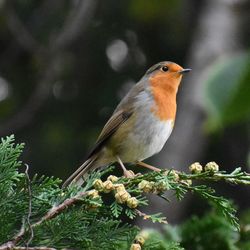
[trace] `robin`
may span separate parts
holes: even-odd
[[[134,163],[140,166],[148,168],[155,171],[161,170],[141,161],[161,151],[161,150],[168,139],[173,129],[176,113],[176,96],[183,74],[188,72],[192,69],[184,69],[177,64],[169,61],[165,61],[156,64],[147,70],[145,74],[138,83],[133,86],[125,97],[121,100],[111,117],[107,122],[103,129],[86,161],[66,180],[63,186],[73,184],[81,185],[84,181],[83,177],[90,171],[102,167],[118,162],[122,169],[125,177],[131,177],[131,172],[125,168],[124,163]]]

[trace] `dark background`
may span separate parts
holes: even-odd
[[[178,95],[178,110],[175,128],[170,139],[161,153],[147,161],[163,168],[172,167],[182,170],[188,170],[188,166],[197,160],[204,164],[209,161],[216,161],[222,169],[230,171],[239,166],[249,172],[250,160],[250,63],[249,54],[250,32],[249,1],[239,0],[208,1],[194,0],[161,0],[155,1],[133,0],[124,1],[112,0],[102,1],[98,0],[66,1],[61,0],[25,1],[6,1],[0,1],[0,135],[4,136],[14,133],[17,141],[27,143],[22,160],[30,165],[31,174],[37,173],[56,176],[64,179],[78,166],[83,162],[88,151],[115,107],[131,86],[142,77],[148,67],[162,60],[171,60],[185,67],[190,67],[194,70],[184,79]],[[187,199],[180,205],[174,203],[166,208],[166,204],[154,199],[150,209],[165,212],[170,222],[178,222],[191,212],[202,213],[208,206],[200,201]],[[218,185],[219,193],[232,197],[241,209],[249,207],[249,188],[234,187],[226,185]]]

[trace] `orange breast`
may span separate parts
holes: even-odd
[[[151,87],[152,94],[154,98],[156,104],[152,106],[151,110],[160,120],[164,121],[169,120],[173,120],[175,119],[176,111],[176,97],[177,89],[176,89],[170,84],[168,83],[169,79],[160,78],[156,77],[153,77],[149,79],[149,80]]]

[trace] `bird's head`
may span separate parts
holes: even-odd
[[[147,70],[146,75],[145,75],[149,80],[151,84],[156,85],[163,85],[171,87],[175,89],[178,89],[178,87],[181,81],[183,74],[187,73],[192,70],[188,68],[184,69],[179,65],[173,62],[168,61],[164,61],[156,64]]]

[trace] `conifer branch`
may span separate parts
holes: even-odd
[[[52,249],[50,248],[29,248],[28,246],[31,241],[32,241],[34,234],[33,229],[43,223],[43,222],[51,219],[63,212],[67,207],[71,206],[80,200],[88,194],[88,192],[79,192],[78,194],[72,197],[65,200],[65,201],[58,205],[53,207],[38,221],[32,224],[29,224],[29,219],[28,219],[27,220],[29,225],[29,229],[31,233],[31,236],[27,243],[27,249]],[[13,247],[22,239],[26,232],[24,224],[20,231],[17,235],[17,236],[13,238],[14,239],[0,246],[0,250],[7,249],[17,249]],[[31,208],[29,211],[28,217],[29,218],[31,213]],[[26,166],[27,166],[25,173],[27,174],[28,168],[27,164]]]
[[[33,224],[32,223],[32,228],[33,228],[40,225],[41,224],[45,221],[49,220],[53,218],[61,213],[67,208],[71,206],[82,199],[82,198],[86,196],[88,192],[79,192],[78,194],[72,197],[65,200],[65,201],[58,205],[53,207],[48,211],[46,215],[43,216],[40,220]]]
[[[1,245],[0,246],[0,250],[6,250],[13,249],[15,246],[22,238],[25,233],[25,221],[23,220],[22,226],[20,230],[13,239]]]
[[[13,250],[57,250],[55,248],[43,247],[23,247],[19,246],[21,247],[14,247]]]
[[[214,162],[208,162],[204,168],[198,163],[193,163],[189,168],[192,173],[188,174],[183,172],[179,172],[179,175],[181,179],[197,180],[204,181],[214,181],[212,182],[224,181],[230,184],[239,184],[250,185],[250,174],[244,171],[239,167],[235,169],[230,173],[226,173],[225,171],[219,171],[219,166]],[[197,166],[199,166],[198,171],[197,170]]]
[[[29,168],[26,164],[25,174],[19,173],[17,168],[22,164],[18,161],[23,145],[15,145],[13,135],[2,140],[0,144],[0,189],[2,193],[0,197],[0,224],[6,227],[0,227],[0,250],[10,249],[51,250],[65,248],[92,249],[88,247],[102,245],[102,249],[118,249],[122,243],[126,249],[130,247],[134,249],[140,245],[140,240],[134,241],[139,228],[122,223],[120,219],[122,214],[133,220],[137,216],[159,223],[167,223],[166,218],[158,213],[149,215],[142,212],[141,208],[150,205],[147,198],[147,193],[152,193],[168,201],[166,195],[169,191],[173,191],[176,197],[180,202],[188,192],[197,194],[215,207],[217,213],[224,216],[224,220],[233,228],[239,230],[239,223],[235,209],[229,201],[223,197],[217,195],[215,190],[211,188],[208,184],[215,181],[223,181],[233,184],[250,185],[250,175],[238,168],[231,173],[220,171],[218,165],[212,161],[203,167],[198,163],[192,164],[189,168],[191,173],[178,172],[174,170],[163,170],[159,172],[149,172],[145,174],[138,174],[133,178],[118,177],[110,174],[105,180],[102,176],[111,171],[112,167],[102,171],[92,172],[84,183],[82,187],[71,186],[64,189],[59,188],[60,180],[53,178],[34,176],[31,180],[28,174]],[[195,180],[209,182],[205,185],[195,184]],[[21,224],[21,229],[16,233],[16,227]],[[175,249],[180,249],[177,244]],[[113,247],[107,248],[110,244]]]

